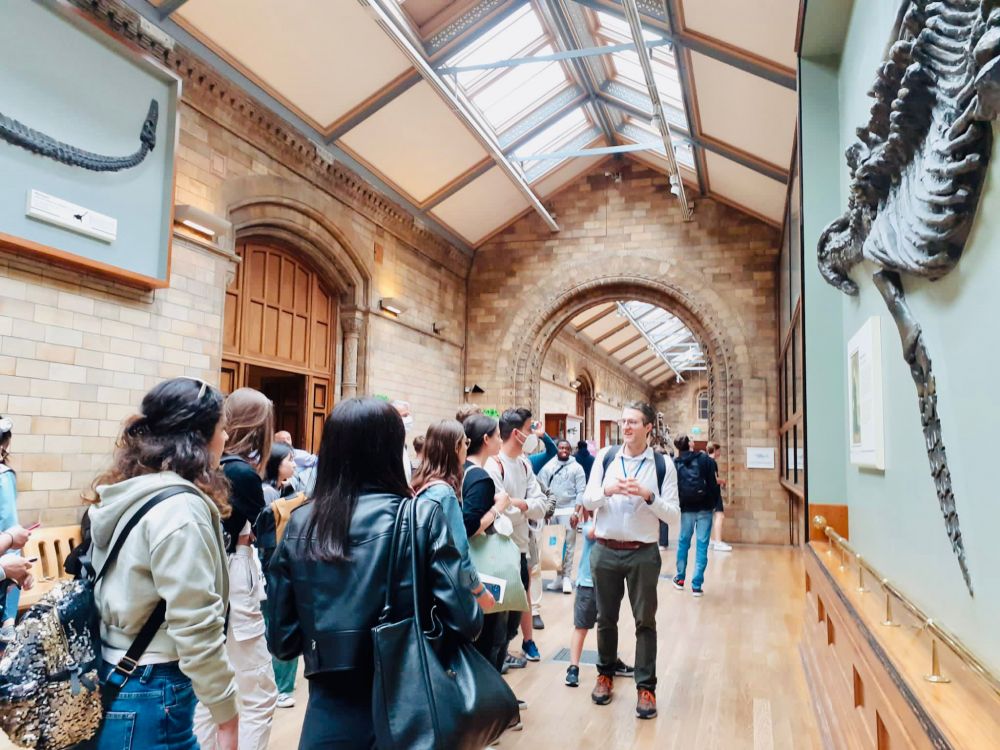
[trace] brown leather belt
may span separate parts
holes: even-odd
[[[596,541],[600,544],[614,550],[634,551],[646,546],[650,543],[646,543],[635,541],[624,541],[601,538],[597,538]]]

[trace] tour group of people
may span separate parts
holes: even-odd
[[[656,414],[646,402],[628,403],[621,416],[622,443],[591,454],[587,442],[553,441],[527,408],[510,408],[497,417],[470,405],[413,439],[414,460],[406,449],[413,422],[409,403],[372,398],[345,398],[328,415],[316,455],[294,448],[289,432],[275,429],[274,407],[264,393],[243,387],[226,396],[206,381],[178,376],[148,391],[137,414],[125,421],[110,467],[95,480],[84,522],[85,540],[97,568],[123,526],[152,497],[166,488],[182,489],[144,514],[95,588],[102,647],[102,680],[115,670],[150,613],[161,600],[167,604],[164,623],[136,664],[86,750],[265,750],[276,708],[292,706],[300,658],[310,688],[299,748],[375,748],[372,689],[376,675],[371,631],[383,611],[396,515],[404,499],[417,496],[417,526],[413,533],[437,618],[452,637],[467,640],[501,674],[542,659],[533,632],[543,628],[540,532],[547,523],[564,527],[565,539],[549,591],[575,594],[570,656],[565,685],[580,685],[580,660],[586,634],[597,626],[598,674],[590,698],[599,706],[613,701],[616,676],[634,679],[638,719],[656,716],[657,584],[661,573],[660,524],[680,522],[674,587],[702,596],[714,515],[722,510],[717,463],[680,436],[673,460],[650,446]],[[18,554],[32,532],[17,524],[13,472],[8,463],[13,425],[0,416],[0,528],[0,568],[8,584],[3,617],[8,628],[17,612],[17,592],[32,585],[31,562]],[[500,611],[486,575],[471,562],[470,541],[496,533],[508,538],[519,554],[519,578],[527,604],[523,611]],[[618,619],[627,590],[636,628],[634,667],[620,658]],[[280,500],[298,498],[277,543],[264,543],[261,521]],[[696,549],[693,576],[687,577],[687,557],[693,539]]]

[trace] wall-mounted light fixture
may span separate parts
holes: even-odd
[[[232,235],[232,224],[227,220],[198,207],[187,204],[177,204],[174,208],[174,222],[183,226],[220,247],[225,247],[226,239]]]
[[[400,316],[407,310],[398,298],[390,297],[386,297],[381,299],[380,300],[379,305],[381,309],[395,316]]]
[[[481,394],[485,393],[485,390],[477,384],[472,384],[474,385],[465,387],[464,392],[467,394]]]
[[[574,389],[574,390],[579,388],[582,384],[582,381],[578,379],[575,379],[570,382],[570,387]]]

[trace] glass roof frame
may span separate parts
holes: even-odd
[[[645,338],[649,349],[661,359],[679,377],[683,378],[683,372],[706,370],[707,363],[700,342],[681,319],[661,307],[649,303],[632,300],[617,302],[619,313],[630,320],[632,324]],[[667,330],[656,330],[667,325]],[[675,349],[681,350],[674,354]]]

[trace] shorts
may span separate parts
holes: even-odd
[[[577,585],[574,606],[574,627],[577,629],[583,629],[590,630],[595,626],[597,617],[597,605],[594,587]]]
[[[723,504],[722,495],[720,491],[716,497],[716,503],[713,512],[720,513],[724,512],[724,508]]]

